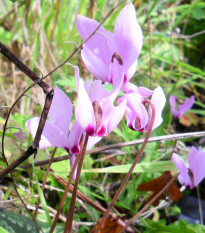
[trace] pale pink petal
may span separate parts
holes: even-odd
[[[90,149],[91,148],[96,144],[102,139],[102,137],[94,136],[90,137],[89,136],[87,147],[87,149]]]
[[[122,87],[122,90],[126,93],[128,94],[129,93],[136,91],[138,87],[134,84],[130,82],[125,83]]]
[[[102,111],[103,111],[101,123],[98,128],[96,134],[97,132],[97,136],[102,137],[108,134],[108,130],[107,126],[110,119],[111,114],[112,110],[114,107],[112,101],[108,98],[104,99],[100,104],[101,104]]]
[[[119,97],[118,104],[122,102],[122,100],[126,99],[127,101],[126,114],[127,112],[127,126],[133,130],[137,130],[144,131],[145,127],[147,124],[148,120],[148,116],[147,111],[144,105],[145,104],[142,104],[143,99],[139,94],[136,88],[136,91],[128,94],[126,94],[120,98]]]
[[[110,34],[107,33],[103,26],[100,26],[100,27],[94,35],[87,41],[86,42],[86,46],[97,55],[104,60],[111,56],[109,53],[109,48],[107,42],[108,37],[109,39]],[[83,40],[86,40],[94,31],[99,26],[99,22],[81,15],[78,15],[77,17],[76,26],[79,33]]]
[[[73,167],[76,159],[74,154],[73,153],[70,157],[70,164],[71,170]],[[76,180],[77,170],[77,165],[73,175],[73,179]]]
[[[90,97],[91,101],[94,102],[92,101],[97,100],[99,102],[103,99],[107,98],[110,94],[110,92],[106,90],[104,85],[103,85],[101,81],[97,80],[94,80],[93,83],[91,92]]]
[[[189,157],[188,159],[189,163],[189,167],[192,173],[193,173],[194,181],[194,186],[196,186],[204,179],[205,175],[205,152],[202,152],[200,149],[199,151],[195,148],[193,146],[189,153]]]
[[[89,81],[88,81],[85,83],[84,84],[85,89],[88,95],[90,94],[91,85],[92,83],[90,79]]]
[[[161,115],[166,102],[166,98],[164,93],[161,87],[159,85],[154,91],[152,96],[151,101],[153,104],[155,108],[155,116],[154,123],[152,129],[153,130],[158,127],[162,123],[163,119]],[[146,131],[148,130],[150,123],[152,115],[152,110],[150,106],[149,107],[149,112],[150,118],[149,116],[149,121],[146,127]]]
[[[173,153],[171,158],[172,160],[179,172],[180,173],[178,177],[179,181],[181,184],[186,186],[187,187],[192,188],[193,186],[191,179],[188,173],[188,170],[184,161],[180,156],[175,153]]]
[[[144,105],[144,104],[141,103],[141,101],[136,101],[135,106],[135,110],[131,112],[130,113],[132,116],[129,115],[129,112],[127,112],[128,120],[127,124],[131,129],[143,132],[145,131],[145,128],[148,122],[148,116],[147,111]],[[132,122],[129,120],[133,119],[134,116],[134,121]]]
[[[137,69],[138,61],[137,59],[133,64],[126,68],[125,66],[126,79],[128,82],[131,78],[135,73]]]
[[[72,115],[72,104],[70,100],[64,92],[62,91],[56,86],[54,92],[54,94],[51,106],[48,114],[50,122],[62,131],[63,131],[65,135],[68,135],[69,131],[70,124]]]
[[[121,104],[115,107],[114,108],[112,111],[111,116],[108,123],[107,130],[107,134],[105,135],[107,135],[114,129],[115,129],[122,119],[124,115],[126,108],[126,100],[124,100]]]
[[[115,90],[115,95],[113,95],[114,100],[117,96],[119,92],[122,87],[124,80],[124,67],[121,65],[119,63],[115,58],[114,61],[111,63],[110,64],[109,68],[108,81],[113,84],[113,86]]]
[[[193,96],[192,96],[188,99],[182,104],[179,106],[179,114],[178,112],[179,118],[184,115],[184,113],[188,111],[193,106],[195,98],[194,94]]]
[[[64,133],[63,131],[62,131],[50,122],[48,121],[46,121],[41,138],[39,145],[40,150],[41,149],[49,147],[58,147],[67,148],[68,146],[68,138]],[[34,139],[37,129],[40,119],[38,116],[27,121],[26,124],[25,124]]]
[[[154,92],[151,90],[145,87],[138,87],[137,90],[140,95],[145,98],[149,98]]]
[[[176,105],[176,97],[173,95],[172,94],[169,98],[170,106],[170,112],[173,116],[174,115],[175,118],[178,118],[178,111]]]
[[[103,83],[97,80],[94,80],[90,97],[91,101],[96,100],[99,102],[104,99],[108,98],[112,101],[110,102],[114,102],[120,91],[123,83],[123,78],[124,74],[123,67],[118,64],[118,61],[114,61],[111,65],[113,73],[113,90],[110,92],[106,90],[105,85],[101,84]]]
[[[85,130],[88,135],[93,136],[95,131],[96,124],[94,114],[93,107],[89,97],[85,89],[82,78],[79,81],[79,71],[76,67],[75,71],[75,75],[77,80],[77,92],[78,98],[75,113],[76,120],[81,127]]]
[[[101,126],[97,129],[97,135],[101,137],[106,136],[118,125],[122,118],[125,112],[126,106],[126,101],[123,101],[119,106],[115,107],[111,99],[108,98],[102,102],[103,115],[102,116],[102,122]]]
[[[124,67],[126,73],[127,71],[133,63],[135,63],[141,51],[143,41],[143,37],[141,27],[140,27],[136,18],[136,14],[135,9],[132,3],[130,3],[125,6],[121,11],[116,20],[115,25],[114,31],[115,33],[115,40],[118,50],[114,52],[118,52],[122,58]],[[131,77],[127,77],[129,81]]]
[[[189,153],[188,160],[189,166],[191,163],[192,165],[198,153],[198,151],[193,145]]]
[[[82,58],[86,66],[90,73],[91,73],[97,78],[105,82],[108,82],[107,78],[108,72],[108,70],[109,64],[105,63],[102,59],[99,58],[99,56],[92,52],[92,51],[88,49],[86,45],[84,45],[83,49],[81,52]]]
[[[76,120],[73,124],[69,134],[69,141],[68,145],[70,149],[70,153],[73,154],[79,154],[80,152],[80,141],[82,136],[83,130],[81,126],[79,125],[77,121]]]
[[[109,49],[107,42],[107,40],[112,39],[109,37],[113,34],[106,32],[107,31],[101,25],[100,27],[96,33],[87,41],[83,47],[82,52],[82,57],[85,64],[88,69],[92,74],[98,78],[103,81],[107,81],[106,76],[108,71],[108,67],[111,60],[112,55]],[[83,40],[87,39],[99,25],[99,23],[95,20],[84,17],[85,16],[78,15],[76,24],[78,32],[79,32]]]

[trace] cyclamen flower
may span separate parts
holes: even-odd
[[[45,126],[39,144],[39,148],[41,149],[49,147],[61,147],[69,151],[71,150],[68,146],[68,139],[69,131],[73,108],[70,100],[63,91],[62,91],[56,86],[54,91],[54,95],[52,103],[48,114],[49,120],[46,120]],[[36,117],[31,119],[26,122],[26,126],[34,138],[37,130],[38,124],[40,120],[40,117]]]
[[[106,90],[104,86],[99,80],[95,80],[91,88],[91,82],[87,82],[84,87],[83,80],[79,76],[79,71],[78,67],[75,67],[75,74],[77,81],[77,91],[78,97],[75,114],[77,122],[85,131],[89,136],[96,136],[101,137],[106,136],[118,125],[124,114],[126,106],[126,101],[123,101],[120,105],[115,107],[113,103],[119,92],[122,85],[122,76],[123,72],[115,73],[121,79],[120,83],[116,89],[114,89],[111,93]]]
[[[175,153],[173,153],[172,158],[171,158],[177,169],[178,169],[179,173],[178,179],[181,184],[191,189],[197,186],[205,176],[205,168],[204,170],[205,164],[205,152],[202,152],[202,150],[200,147],[198,151],[195,147],[192,147],[189,153],[188,160],[189,165],[188,169],[187,167],[184,160],[177,154]]]
[[[70,163],[71,161],[71,167],[73,166],[75,159],[74,154],[78,154],[80,151],[80,141],[83,134],[83,130],[77,122],[74,122],[72,126],[71,131],[69,131],[71,121],[72,113],[72,108],[73,110],[72,104],[70,100],[63,91],[61,91],[56,85],[54,92],[53,100],[48,114],[49,120],[46,121],[41,137],[39,144],[39,148],[42,149],[50,147],[59,147],[64,148],[67,152],[71,154]],[[35,136],[40,119],[39,116],[31,119],[26,122],[26,126],[34,139]],[[91,147],[101,139],[99,138],[90,138],[88,144],[87,148]]]
[[[150,124],[152,113],[151,107],[149,105],[148,112],[144,104],[142,103],[145,98],[149,98],[151,95],[151,101],[153,104],[155,108],[155,117],[153,126],[152,131],[156,128],[161,124],[163,120],[161,116],[163,108],[164,108],[166,101],[166,99],[163,91],[161,87],[159,85],[154,91],[147,89],[149,88],[141,87],[137,87],[133,85],[132,86],[132,92],[130,88],[130,92],[122,96],[118,101],[119,105],[123,100],[127,101],[126,111],[127,115],[127,126],[132,130],[144,132],[148,130]]]
[[[85,43],[81,52],[82,58],[88,70],[97,78],[105,82],[113,83],[113,78],[118,78],[119,77],[113,76],[113,60],[115,59],[119,61],[123,67],[124,71],[124,85],[132,77],[136,70],[137,66],[137,60],[139,55],[141,51],[143,39],[142,32],[140,27],[136,18],[136,14],[135,9],[132,3],[130,3],[123,8],[117,18],[115,24],[114,30],[114,34],[110,32],[105,30],[102,25],[93,36]],[[77,18],[77,24],[76,22],[77,29],[83,40],[87,39],[91,34],[99,25],[97,21],[78,15]]]
[[[195,97],[194,95],[189,98],[182,104],[177,107],[176,104],[176,97],[172,95],[171,95],[169,99],[170,103],[170,113],[174,115],[175,116],[173,117],[178,119],[184,115],[186,111],[187,112],[192,107],[194,103]]]

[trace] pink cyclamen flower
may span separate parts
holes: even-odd
[[[171,95],[169,99],[170,103],[170,113],[174,115],[175,116],[173,117],[178,119],[184,115],[186,111],[187,112],[192,107],[194,103],[195,97],[194,95],[189,98],[182,104],[177,107],[176,104],[176,97],[172,95]]]
[[[54,92],[52,103],[48,114],[49,120],[46,121],[41,137],[39,144],[39,148],[42,149],[50,147],[60,147],[65,149],[71,156],[70,160],[71,164],[71,168],[73,166],[75,159],[75,155],[73,154],[78,154],[80,151],[80,141],[83,134],[83,130],[77,122],[73,123],[71,130],[69,130],[71,121],[73,107],[71,102],[65,93],[56,86]],[[26,122],[26,126],[34,139],[35,136],[40,119],[39,117],[34,117]],[[87,148],[91,147],[101,139],[99,138],[94,138],[89,140]]]
[[[117,18],[115,24],[114,30],[114,34],[110,32],[105,30],[103,26],[100,26],[96,33],[85,43],[81,52],[82,58],[86,66],[91,73],[97,78],[105,82],[113,83],[113,73],[112,64],[115,59],[123,66],[124,72],[124,85],[132,77],[136,70],[137,66],[137,60],[139,55],[141,51],[143,39],[142,32],[140,27],[136,18],[136,14],[135,9],[132,3],[130,3],[123,8]],[[87,39],[99,25],[97,21],[78,15],[77,18],[77,24],[76,22],[77,29],[83,40]]]
[[[150,105],[147,112],[147,110],[144,104],[142,103],[145,98],[149,98],[152,95],[151,100],[155,108],[155,117],[153,126],[152,131],[156,128],[161,124],[163,120],[161,115],[166,102],[166,99],[163,91],[161,87],[159,85],[154,91],[147,89],[149,88],[141,87],[137,87],[133,85],[132,88],[132,92],[130,88],[128,93],[119,98],[118,103],[120,103],[125,99],[127,103],[126,109],[127,117],[127,126],[132,130],[144,132],[148,130],[150,124],[152,112]]]
[[[98,80],[94,80],[92,87],[90,82],[88,82],[84,85],[82,80],[79,76],[79,71],[78,67],[75,67],[75,74],[77,82],[77,93],[78,97],[75,114],[77,122],[85,131],[89,136],[96,136],[101,137],[106,136],[118,125],[124,114],[126,106],[126,101],[123,101],[120,105],[115,107],[113,103],[119,92],[122,85],[123,76],[122,78],[123,70],[119,73],[114,73],[120,77],[121,81],[118,87],[111,92],[111,93],[107,91],[102,83]]]
[[[202,152],[202,150],[200,147],[198,151],[195,147],[192,147],[189,153],[188,160],[189,167],[187,169],[187,167],[184,160],[178,155],[175,153],[173,153],[172,158],[171,158],[177,169],[178,169],[179,173],[178,179],[181,184],[191,189],[197,186],[205,176],[205,152]]]

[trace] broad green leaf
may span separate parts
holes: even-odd
[[[18,213],[15,213],[11,211],[1,211],[0,214],[0,226],[4,228],[5,232],[13,233],[20,233],[27,232],[38,233],[39,231],[39,230],[35,222],[34,222],[27,217]],[[0,231],[0,233],[4,233],[4,231],[1,231],[1,228]]]

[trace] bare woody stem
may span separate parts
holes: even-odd
[[[25,153],[24,153],[16,160],[6,168],[2,171],[0,173],[0,179],[2,178],[10,172],[14,170],[20,164],[30,157],[31,155],[36,153],[38,148],[39,143],[44,126],[47,118],[48,112],[49,111],[53,96],[53,90],[52,92],[47,94],[45,103],[41,116],[38,128],[34,140],[31,145]],[[3,141],[3,136],[2,139]],[[2,145],[3,147],[3,142]]]
[[[6,57],[14,64],[25,74],[30,78],[42,88],[45,94],[48,94],[51,90],[52,92],[52,87],[43,81],[31,70],[30,70],[28,66],[27,66],[18,58],[4,45],[0,42],[0,52]]]
[[[123,190],[133,171],[143,152],[147,143],[149,138],[152,131],[152,129],[155,117],[155,108],[151,101],[149,100],[145,100],[144,99],[143,104],[147,103],[151,106],[152,110],[152,115],[150,125],[147,133],[143,144],[132,165],[129,171],[126,175],[117,192],[112,200],[112,201],[108,207],[107,210],[104,215],[102,219],[94,233],[98,233],[100,230],[102,226],[106,220],[109,214],[113,207],[119,196]]]
[[[44,82],[32,71],[22,62],[4,45],[0,42],[0,52],[19,68],[19,69],[29,77],[43,89],[46,94],[46,99],[42,114],[40,120],[36,135],[33,142],[26,152],[16,160],[12,164],[8,166],[8,163],[5,156],[4,149],[4,142],[5,132],[6,130],[9,117],[14,106],[20,99],[22,95],[16,100],[9,110],[8,115],[5,122],[3,130],[2,141],[2,154],[4,158],[7,165],[7,168],[0,172],[0,179],[4,176],[10,172],[29,157],[37,152],[38,147],[41,136],[45,123],[48,113],[52,101],[53,95],[53,89],[49,85]]]
[[[141,214],[148,208],[150,207],[153,202],[159,198],[162,194],[174,181],[177,177],[179,175],[174,176],[162,189],[161,189],[159,193],[150,200],[136,215],[128,221],[128,222],[119,233],[123,233],[125,229],[137,219],[140,215]]]
[[[64,231],[64,233],[71,233],[72,228],[72,224],[74,212],[75,205],[77,193],[79,181],[82,168],[84,158],[88,141],[89,136],[90,135],[86,134],[83,147],[80,154],[78,166],[76,178],[74,188],[72,195],[71,201],[69,209],[65,226]]]

